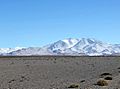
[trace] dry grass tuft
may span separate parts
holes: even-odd
[[[97,85],[102,86],[108,86],[108,82],[105,80],[99,80],[97,83]]]

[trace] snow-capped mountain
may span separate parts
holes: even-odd
[[[0,48],[0,54],[4,54],[12,52],[23,48],[24,47],[17,47],[15,48]]]
[[[19,50],[14,50],[3,52],[1,50],[1,53],[8,53],[5,55],[15,55],[13,56],[17,55],[21,56],[22,55],[86,55],[91,56],[106,55],[114,55],[118,54],[116,55],[120,54],[120,44],[111,44],[105,43],[101,41],[95,39],[87,38],[83,38],[79,39],[67,38],[69,39],[60,40],[54,43],[47,45],[43,47],[33,47],[18,49]]]

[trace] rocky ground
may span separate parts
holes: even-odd
[[[61,56],[55,57],[51,57],[48,56],[44,57],[1,57],[0,60],[0,89],[120,89],[120,57],[59,57]]]

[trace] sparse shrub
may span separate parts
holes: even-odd
[[[78,84],[72,84],[67,88],[79,88],[80,85]]]
[[[108,82],[105,80],[99,80],[97,83],[97,85],[102,86],[108,86]]]
[[[103,79],[108,80],[112,80],[112,77],[106,77]]]

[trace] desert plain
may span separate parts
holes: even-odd
[[[13,57],[15,56],[11,57],[0,57],[0,89],[120,89],[120,57],[116,56],[112,57],[89,57],[69,56],[23,56]],[[104,81],[105,82],[98,82],[100,81]]]

